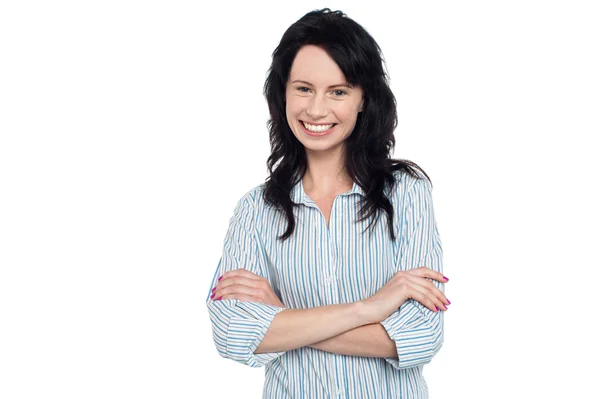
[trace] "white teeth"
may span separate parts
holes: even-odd
[[[334,124],[324,125],[318,125],[320,126],[312,125],[308,124],[302,121],[303,124],[306,129],[311,131],[314,132],[323,132],[330,129],[330,128],[334,126]]]

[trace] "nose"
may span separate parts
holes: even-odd
[[[327,113],[326,101],[321,96],[315,95],[317,96],[313,96],[308,105],[306,112],[309,117],[315,120],[319,118],[326,117]]]

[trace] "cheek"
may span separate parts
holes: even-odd
[[[352,124],[356,121],[357,115],[358,117],[357,108],[354,106],[349,106],[339,110],[337,114],[339,119],[340,119],[346,124]]]
[[[295,126],[297,122],[299,115],[296,109],[292,106],[286,102],[286,118],[288,126],[294,133],[296,128]]]
[[[287,121],[290,126],[292,125],[294,120],[295,120],[294,113],[293,109],[287,105],[286,106],[286,117]]]
[[[294,118],[301,113],[304,108],[304,106],[302,102],[297,99],[291,98],[292,99],[286,100],[286,114],[290,117]]]

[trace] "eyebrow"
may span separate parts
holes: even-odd
[[[341,87],[339,86],[346,87],[352,89],[353,87],[346,83],[339,83],[341,84],[337,84],[329,86],[328,88]],[[307,85],[312,86],[312,84],[306,81],[300,80],[296,80],[291,83],[302,83]]]

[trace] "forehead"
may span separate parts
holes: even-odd
[[[334,83],[342,83],[346,81],[345,75],[333,59],[329,55],[326,51],[319,47],[314,45],[304,45],[298,52],[292,64],[290,72],[290,81],[299,79],[310,82],[315,85],[328,85]]]

